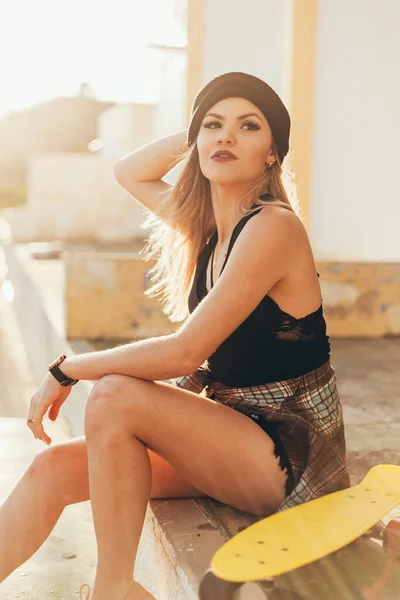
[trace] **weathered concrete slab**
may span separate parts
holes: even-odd
[[[61,257],[65,283],[64,294],[66,335],[69,340],[80,339],[116,338],[127,341],[168,334],[177,329],[162,312],[159,301],[155,298],[149,298],[143,293],[150,287],[148,273],[154,263],[145,262],[139,252],[142,246],[138,244],[137,251],[121,252],[100,251],[92,248],[82,249],[67,248]]]
[[[324,313],[328,323],[329,334],[341,338],[378,338],[384,335],[400,335],[400,297],[399,293],[400,271],[400,262],[361,261],[355,262],[349,261],[319,261],[317,267],[320,274],[320,280],[324,303]]]

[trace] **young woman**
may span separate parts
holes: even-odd
[[[165,312],[177,326],[174,333],[131,343],[110,350],[57,359],[32,399],[27,422],[35,437],[51,444],[42,424],[45,413],[55,420],[76,379],[97,380],[86,405],[85,436],[47,448],[39,454],[0,510],[0,582],[32,555],[49,535],[66,505],[91,500],[98,550],[98,563],[91,600],[142,600],[154,597],[133,580],[133,569],[148,498],[208,496],[260,517],[348,486],[342,413],[323,314],[321,292],[310,243],[296,207],[290,203],[282,179],[282,163],[289,147],[290,117],[280,98],[264,81],[246,73],[226,73],[210,81],[195,98],[188,130],[157,140],[118,160],[113,170],[117,181],[150,210],[148,224],[152,225],[144,257],[157,260],[152,270],[154,286],[144,293],[162,296]],[[185,161],[176,185],[171,186],[162,179],[179,159]]]

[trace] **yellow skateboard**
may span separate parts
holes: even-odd
[[[376,526],[384,516],[400,504],[400,466],[390,465],[378,465],[370,470],[361,483],[354,487],[336,492],[273,515],[255,523],[232,538],[217,551],[212,560],[210,569],[203,579],[199,592],[199,600],[219,600],[245,596],[236,594],[243,582],[265,582],[259,587],[265,590],[264,598],[277,597],[266,591],[273,588],[276,578],[319,560],[343,548],[367,533],[383,542],[384,549],[397,558],[400,554],[400,523],[392,520],[386,529]],[[281,596],[287,598],[303,598],[294,590],[292,595]],[[368,589],[361,598],[370,598]]]

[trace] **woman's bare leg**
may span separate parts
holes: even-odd
[[[118,565],[129,562],[121,566],[122,582],[129,571],[132,585],[132,556],[136,555],[138,537],[130,533],[141,530],[147,501],[149,460],[144,453],[150,458],[152,479],[150,497],[187,497],[209,495],[243,510],[260,514],[274,509],[283,499],[285,477],[277,465],[268,436],[248,418],[187,391],[156,386],[152,383],[121,376],[111,376],[100,381],[89,405],[87,429],[93,446],[93,472],[90,477],[94,494],[92,501],[95,523],[100,534],[112,542],[108,545],[100,542],[99,564],[106,571],[97,570],[97,581],[104,580],[104,573],[111,574],[113,593],[107,599],[125,600],[125,596],[115,596],[127,583],[121,584]],[[51,446],[39,454],[0,509],[0,582],[28,559],[46,540],[66,505],[89,500],[89,485],[87,440],[83,437]],[[142,600],[144,591],[139,585],[131,590],[127,600]],[[130,551],[127,558],[122,552],[120,541],[124,540]],[[137,479],[139,494],[132,487],[132,480]],[[108,561],[116,567],[110,571]],[[127,476],[128,489],[123,483]],[[140,511],[135,515],[135,505]]]
[[[25,562],[34,554],[47,538],[56,524],[64,508],[62,500],[57,491],[52,485],[51,480],[48,476],[49,472],[46,463],[42,459],[42,455],[38,455],[19,482],[0,508],[0,582],[4,581],[16,568]]]
[[[28,560],[42,545],[48,537],[56,524],[66,505],[66,498],[57,493],[57,486],[53,484],[54,478],[47,476],[49,471],[40,454],[37,460],[33,462],[6,500],[0,507],[0,583],[6,579],[12,572]],[[125,592],[132,583],[131,593],[132,598],[139,598],[148,599],[154,598],[137,582],[132,582],[133,576],[131,572]],[[121,597],[125,598],[125,594]]]
[[[92,600],[125,600],[133,579],[133,570],[149,497],[151,484],[151,468],[147,450],[143,443],[133,437],[128,428],[120,428],[117,435],[107,426],[101,431],[87,430],[87,441],[91,503],[97,542],[98,555],[97,568]],[[142,587],[136,585],[136,594],[131,593],[128,599],[151,598],[150,594],[146,595]]]
[[[0,584],[16,569],[28,560],[43,544],[55,526],[65,506],[89,500],[88,463],[86,441],[85,437],[79,437],[50,446],[38,454],[23,476],[0,508]],[[203,494],[178,474],[171,465],[160,456],[148,449],[152,472],[151,498],[186,497],[202,496]]]
[[[50,476],[51,467],[47,462],[53,462],[53,472],[57,458],[45,458],[51,454],[45,452],[37,457],[0,508],[0,582],[7,578],[13,571],[25,562],[40,548],[55,526],[67,503],[67,494],[60,494],[55,477]],[[149,483],[150,460],[146,448],[139,442],[142,451],[138,459],[134,453],[126,451],[133,445],[131,440],[125,440],[125,444],[121,443],[120,456],[110,453],[121,463],[119,469],[137,471],[130,484],[137,485],[136,490],[120,481],[121,487],[118,487],[118,479],[115,480],[115,493],[121,498],[126,493],[132,496],[131,511],[138,511],[138,503],[143,497],[143,482],[145,486],[146,502],[142,502],[145,509],[150,493]],[[103,569],[103,574],[113,582],[112,589],[115,593],[117,581],[121,586],[120,598],[124,600],[128,589],[132,586],[130,598],[154,598],[137,583],[132,583],[134,573],[130,572],[126,575],[109,572],[107,562]],[[136,530],[133,534],[130,544],[131,548],[126,547],[127,558],[133,565],[141,530]],[[111,459],[110,464],[104,465],[104,473],[109,473],[113,468]],[[108,589],[102,577],[99,581],[102,590]],[[144,512],[140,510],[138,522],[142,523],[144,519]],[[116,525],[124,521],[111,516],[108,521],[116,521]],[[140,469],[141,463],[145,463],[145,471],[143,479]],[[115,552],[125,552],[125,548],[120,548],[116,545]],[[103,595],[108,600],[119,596]],[[63,463],[60,459],[59,469],[63,469]],[[114,515],[120,511],[116,505]],[[128,554],[135,547],[135,554]],[[132,521],[130,514],[126,521]],[[122,534],[121,539],[127,539]],[[103,566],[101,562],[98,568]]]
[[[164,383],[150,382],[120,375],[112,375],[103,378],[96,384],[89,399],[85,417],[85,429],[88,454],[90,494],[98,549],[98,561],[92,600],[142,600],[152,597],[141,590],[131,588],[135,560],[151,486],[151,471],[147,448],[151,448],[171,463],[188,481],[209,495],[238,508],[265,516],[274,512],[284,498],[285,475],[280,469],[273,451],[273,442],[260,428],[244,415],[190,392],[177,389]]]

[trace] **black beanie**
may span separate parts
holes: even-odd
[[[267,83],[255,76],[244,72],[228,72],[214,78],[203,87],[197,95],[192,106],[187,142],[189,147],[196,139],[203,119],[210,108],[219,101],[228,97],[242,97],[247,99],[257,106],[267,119],[276,145],[279,159],[281,164],[289,149],[290,119],[289,113],[278,95]]]

